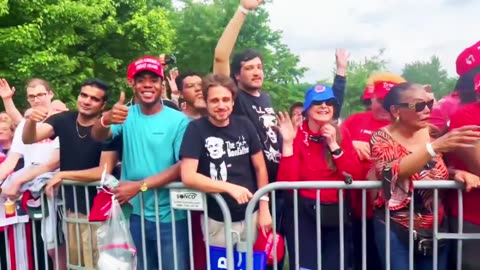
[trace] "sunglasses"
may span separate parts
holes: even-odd
[[[314,105],[320,105],[325,104],[327,106],[334,106],[336,104],[336,100],[332,98],[332,99],[325,100],[319,101],[314,101],[310,104],[313,106]]]
[[[434,104],[434,100],[432,99],[433,100],[413,103],[399,103],[397,106],[404,108],[413,109],[417,112],[421,112],[427,107],[430,109],[428,110],[432,110]]]

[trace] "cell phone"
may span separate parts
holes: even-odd
[[[176,63],[176,56],[172,54],[168,55],[165,55],[165,64],[168,65],[175,65]]]

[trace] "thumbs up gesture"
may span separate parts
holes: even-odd
[[[121,92],[120,97],[117,103],[115,103],[113,107],[106,116],[104,120],[108,125],[115,124],[123,124],[126,119],[128,115],[128,110],[129,110],[128,106],[125,105],[125,96],[124,92]]]

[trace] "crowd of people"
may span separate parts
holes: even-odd
[[[478,210],[480,179],[480,103],[480,42],[463,50],[457,58],[458,83],[450,94],[436,101],[431,86],[407,81],[400,76],[389,72],[372,73],[365,83],[365,92],[361,98],[366,111],[353,114],[343,120],[339,119],[345,93],[349,53],[342,49],[335,50],[336,73],[332,86],[318,83],[305,91],[305,99],[292,104],[289,112],[275,112],[270,97],[263,89],[264,76],[262,55],[253,49],[247,49],[231,56],[244,21],[263,1],[241,0],[239,7],[226,27],[216,47],[212,74],[203,76],[198,73],[166,68],[171,62],[164,57],[143,56],[129,64],[126,79],[133,92],[133,100],[127,101],[124,93],[112,97],[110,85],[98,79],[87,80],[79,89],[76,110],[70,110],[59,100],[54,100],[55,91],[45,79],[33,78],[25,86],[30,108],[22,115],[13,102],[15,91],[4,78],[0,80],[0,93],[5,109],[0,115],[0,176],[2,204],[16,201],[28,212],[40,204],[46,204],[50,214],[30,223],[36,225],[37,256],[41,259],[45,247],[52,269],[67,269],[67,265],[95,268],[98,259],[97,234],[98,225],[75,222],[79,219],[92,221],[90,206],[99,207],[95,202],[96,188],[78,189],[67,185],[59,192],[63,179],[85,183],[99,180],[104,170],[120,179],[119,185],[112,190],[117,202],[132,209],[128,217],[131,236],[137,249],[138,269],[206,269],[205,238],[212,246],[226,247],[223,212],[212,198],[207,199],[208,223],[202,222],[202,212],[193,212],[191,220],[193,243],[189,243],[186,211],[171,210],[169,191],[161,187],[180,179],[187,187],[208,193],[220,193],[229,207],[233,224],[231,229],[239,233],[239,241],[246,241],[245,213],[247,204],[257,190],[273,182],[372,180],[381,181],[383,189],[366,192],[366,238],[367,269],[386,269],[385,236],[390,233],[390,270],[408,270],[410,210],[413,206],[414,253],[415,269],[433,269],[434,191],[413,189],[413,182],[425,180],[451,180],[463,183],[463,233],[480,233],[480,215]],[[363,249],[362,236],[362,190],[342,192],[336,189],[299,190],[298,209],[294,209],[293,192],[275,192],[276,210],[274,221],[270,195],[262,196],[253,216],[257,238],[271,234],[273,223],[285,241],[289,256],[277,262],[280,270],[286,259],[291,269],[296,269],[296,258],[301,269],[317,269],[318,251],[321,247],[321,269],[340,269],[340,257],[350,269],[361,269]],[[32,245],[31,227],[28,223],[24,235],[0,233],[0,245],[7,241],[11,253],[17,253],[16,260],[10,261],[12,269],[33,269],[30,256]],[[458,191],[452,190],[438,195],[438,223],[440,232],[459,232]],[[438,269],[453,269],[457,259],[456,245],[446,240],[438,240]],[[462,242],[461,263],[463,270],[480,269],[476,255],[480,240],[467,240]],[[321,233],[317,235],[317,205],[321,207]],[[1,249],[1,270],[6,268],[7,250]],[[344,218],[340,219],[340,196],[346,199]],[[390,231],[386,231],[385,209],[390,209]],[[189,264],[189,245],[194,251],[194,265]],[[105,107],[109,98],[117,101],[110,110]],[[45,202],[40,200],[42,192],[47,194]],[[294,244],[298,232],[298,253]],[[342,229],[344,236],[342,246],[340,235]]]

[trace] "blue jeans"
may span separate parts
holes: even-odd
[[[390,270],[409,270],[409,248],[398,236],[392,229],[390,232]],[[375,239],[384,270],[386,267],[386,242],[386,225],[381,221],[374,217]],[[426,256],[414,255],[414,269],[430,270],[433,269],[433,256]],[[448,270],[448,246],[438,249],[438,270]]]
[[[140,216],[131,214],[130,223],[130,228],[133,240],[137,249],[137,270],[155,270],[159,269],[158,260],[158,256],[161,256],[162,269],[168,269],[175,270],[174,265],[174,254],[172,228],[173,230],[172,223],[159,223],[160,244],[161,254],[158,253],[157,248],[157,236],[156,223],[148,220],[144,219],[145,231],[144,237],[142,234],[141,227],[141,220]],[[175,223],[176,235],[176,244],[177,270],[187,270],[189,261],[188,254],[188,224],[186,219],[182,220],[177,220]],[[143,250],[142,239],[145,239],[146,255],[146,269],[143,259]]]

